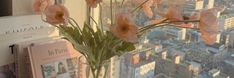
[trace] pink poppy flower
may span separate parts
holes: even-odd
[[[166,18],[171,21],[182,21],[183,19],[182,12],[181,14],[180,8],[175,5],[171,5],[170,7],[169,5],[168,11],[167,9],[166,13],[161,12],[158,8],[157,11],[158,15],[160,15],[162,17]]]
[[[33,3],[33,8],[35,12],[40,14],[40,13],[44,11],[46,7],[53,4],[54,3],[50,0],[35,0],[34,5]]]
[[[164,18],[166,18],[170,21],[182,21],[183,19],[181,7],[185,4],[186,1],[184,0],[159,0],[157,4],[155,5],[156,7],[156,11],[158,15]],[[182,24],[180,23],[175,23],[178,24]]]
[[[219,22],[217,16],[217,12],[219,12],[215,9],[207,9],[209,10],[205,10],[201,11],[200,16],[200,22],[198,28],[199,26],[200,32],[204,42],[209,45],[211,45],[215,43],[216,41],[216,37],[219,32]]]
[[[86,2],[89,7],[96,8],[98,3],[102,2],[102,0],[86,0]]]
[[[116,14],[116,23],[113,27],[112,25],[110,29],[113,34],[123,40],[129,42],[137,42],[137,32],[138,30],[137,25],[134,24],[130,19],[129,15],[126,13],[120,13]]]
[[[68,10],[62,5],[51,5],[47,7],[44,14],[45,14],[46,18],[46,21],[51,24],[63,24],[61,23],[66,24],[67,22],[67,20],[69,16]]]

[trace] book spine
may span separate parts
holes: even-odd
[[[27,47],[27,49],[29,56],[30,63],[32,75],[33,78],[36,78],[36,72],[34,68],[35,68],[34,61],[32,55],[32,53],[30,52],[32,52],[30,47],[33,46],[32,44],[31,46]]]
[[[28,51],[26,51],[25,56],[25,65],[28,67],[24,70],[26,70],[26,73],[29,75],[26,75],[26,78],[33,78],[33,74],[32,71],[33,73],[32,69],[32,65],[31,67],[32,63],[31,65],[29,54]]]
[[[17,45],[15,45],[11,48],[13,48],[13,52],[15,65],[16,78],[20,78],[19,75],[20,75],[19,72],[19,67],[18,62],[19,62],[18,58],[18,54],[19,48],[18,47],[20,46]]]

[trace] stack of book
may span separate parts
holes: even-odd
[[[0,54],[0,78],[86,78],[84,74],[85,74],[85,64],[81,63],[82,62],[86,61],[83,59],[79,59],[81,58],[78,58],[83,56],[73,48],[72,44],[65,40],[60,38],[58,32],[55,27],[53,27],[41,21],[41,17],[37,15],[28,15],[26,16],[18,16],[4,17],[0,18]]]

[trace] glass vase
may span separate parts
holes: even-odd
[[[79,78],[110,78],[108,77],[109,73],[108,75],[109,66],[109,62],[106,62],[102,65],[96,65],[98,66],[95,66],[99,68],[94,68],[94,66],[90,65],[83,56],[80,56],[79,59],[79,67],[80,69]]]

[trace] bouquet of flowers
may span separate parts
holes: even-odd
[[[183,28],[194,29],[200,32],[204,42],[209,45],[213,44],[216,40],[216,36],[219,32],[218,21],[217,16],[218,12],[222,12],[225,8],[222,6],[209,9],[202,9],[197,13],[190,16],[186,16],[181,12],[183,5],[187,2],[184,0],[131,0],[133,4],[138,5],[132,12],[120,12],[113,15],[112,8],[112,0],[110,0],[111,19],[111,23],[108,30],[104,30],[102,25],[97,24],[95,20],[91,16],[89,19],[95,22],[98,27],[96,31],[92,28],[90,23],[85,22],[83,28],[76,22],[73,18],[69,17],[69,13],[65,6],[59,2],[62,0],[35,0],[34,7],[35,12],[42,15],[42,20],[58,28],[62,36],[73,44],[74,48],[79,52],[83,54],[91,68],[92,74],[94,78],[98,78],[102,67],[110,58],[117,55],[121,55],[127,52],[129,52],[135,49],[134,43],[135,45],[138,41],[138,38],[144,33],[146,33],[146,31],[156,27],[169,26],[173,26]],[[142,9],[145,15],[149,18],[153,18],[154,13],[152,7],[156,7],[157,15],[161,16],[161,18],[154,18],[155,20],[149,21],[149,25],[139,27],[132,21],[131,14],[132,13],[139,9]],[[89,8],[95,8],[99,5],[100,6],[103,0],[85,0]],[[126,0],[122,0],[122,5],[126,4]],[[112,16],[116,16],[114,20]],[[196,26],[193,24],[199,24]]]

